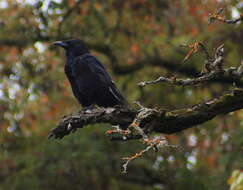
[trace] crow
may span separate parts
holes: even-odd
[[[85,108],[89,108],[95,105],[103,107],[113,107],[117,105],[125,105],[125,99],[117,88],[103,65],[99,61],[95,56],[91,55],[88,49],[85,45],[84,42],[78,39],[70,39],[72,40],[57,41],[52,44],[64,48],[66,53],[67,61],[65,65],[65,73],[71,85],[73,93],[76,98],[81,105]]]

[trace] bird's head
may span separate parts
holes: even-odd
[[[67,55],[77,56],[82,55],[86,53],[90,53],[89,52],[83,41],[82,41],[78,39],[70,39],[72,40],[58,41],[54,42],[53,45],[58,46],[59,46],[65,49]]]

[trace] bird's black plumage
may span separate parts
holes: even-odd
[[[69,40],[65,41],[58,41],[53,44],[64,48],[66,52],[67,60],[65,67],[65,72],[68,78],[71,85],[72,89],[74,95],[82,106],[85,107],[91,106],[95,104],[99,106],[106,107],[112,107],[116,105],[121,105],[125,103],[125,101],[119,90],[116,87],[111,78],[102,64],[92,55],[89,52],[81,40]]]

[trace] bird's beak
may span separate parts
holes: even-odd
[[[61,46],[59,47],[67,48],[68,46],[65,42],[61,41],[58,41],[51,43],[56,46]]]

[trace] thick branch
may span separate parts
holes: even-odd
[[[243,108],[243,89],[236,89],[229,93],[221,96],[212,100],[192,106],[193,107],[178,110],[168,111],[159,111],[154,109],[152,113],[150,108],[148,117],[144,117],[140,123],[140,127],[147,132],[157,132],[166,134],[170,134],[182,131],[186,129],[190,128],[208,121],[212,119],[217,115],[224,114],[241,109]],[[90,112],[86,112],[82,110],[77,113],[71,114],[73,115],[66,116],[60,121],[59,125],[50,132],[50,137],[61,138],[69,134],[77,129],[85,126],[90,124],[101,123],[108,123],[113,125],[128,126],[133,122],[135,118],[142,110],[133,110],[129,108],[121,107],[114,108],[96,108]]]

